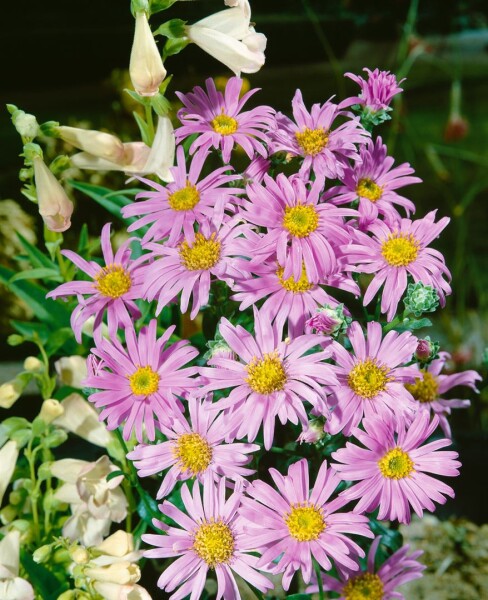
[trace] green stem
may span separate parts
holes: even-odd
[[[35,459],[37,453],[40,448],[39,446],[32,451],[33,438],[31,438],[25,451],[24,454],[28,462],[31,482],[33,487],[30,498],[31,502],[32,518],[34,527],[36,543],[40,546],[41,538],[40,525],[39,520],[38,503],[39,491],[36,478]]]
[[[317,561],[313,559],[314,568],[317,579],[317,581],[319,592],[319,600],[323,600],[325,599],[322,579],[320,566]]]
[[[145,111],[146,121],[148,128],[148,132],[150,144],[151,146],[153,142],[155,134],[154,128],[152,108],[150,104],[149,103],[145,105]]]

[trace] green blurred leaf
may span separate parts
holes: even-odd
[[[35,339],[39,340],[43,345],[47,342],[50,333],[49,328],[45,325],[41,323],[31,322],[23,322],[12,320],[11,323],[14,328],[25,338],[25,341],[31,341]]]
[[[176,55],[184,49],[189,43],[188,38],[180,38],[176,39],[168,39],[165,44],[163,51],[163,60],[170,56]]]
[[[12,282],[28,279],[47,279],[59,282],[63,282],[63,279],[58,270],[51,268],[37,268],[35,269],[28,269],[24,271],[16,273],[10,280]]]
[[[135,218],[125,219],[122,217],[121,208],[130,204],[132,204],[132,201],[122,194],[116,194],[111,190],[107,188],[87,183],[69,180],[69,184],[75,189],[82,192],[94,200],[111,214],[115,216],[126,223],[131,223],[135,221]]]
[[[52,356],[54,354],[68,341],[74,341],[74,335],[72,330],[69,326],[55,330],[49,337],[46,343],[45,349],[48,356]]]
[[[142,140],[146,145],[150,145],[151,139],[149,132],[149,128],[145,120],[135,111],[132,114],[139,128]]]
[[[156,13],[167,9],[171,7],[177,0],[151,0],[150,3],[150,10],[151,14],[155,14]]]
[[[70,313],[61,303],[46,298],[46,289],[27,281],[10,282],[15,273],[13,270],[0,266],[0,282],[6,285],[10,291],[16,295],[29,306],[40,321],[50,323],[58,327],[68,325],[69,321]]]
[[[28,580],[32,585],[39,597],[45,600],[56,600],[62,592],[69,588],[68,582],[61,582],[45,567],[41,564],[35,563],[30,553],[21,549],[20,554],[20,561],[28,576]]]
[[[20,233],[16,233],[17,237],[26,253],[33,267],[41,268],[44,267],[49,269],[53,269],[57,266],[42,252],[25,239]]]
[[[157,30],[152,33],[155,35],[161,35],[165,36],[170,39],[178,39],[182,38],[186,36],[186,21],[179,19],[172,19],[159,26]]]

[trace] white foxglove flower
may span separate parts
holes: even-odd
[[[6,534],[4,538],[0,541],[0,598],[3,600],[34,600],[34,591],[30,583],[22,578],[18,577],[19,567],[20,533],[18,530],[12,530]]]
[[[124,152],[124,147],[122,141],[114,135],[104,132],[66,126],[57,126],[54,130],[57,137],[79,149],[113,162],[118,162],[123,160]]]
[[[66,356],[61,358],[54,363],[54,365],[59,382],[68,386],[81,389],[83,387],[82,382],[87,376],[86,358],[76,355],[71,356]]]
[[[147,15],[143,12],[138,12],[135,18],[135,28],[134,39],[130,59],[129,72],[132,84],[136,92],[142,96],[152,96],[158,93],[160,85],[166,76],[166,70],[164,67],[160,53],[149,25]]]
[[[41,410],[38,416],[43,421],[47,424],[52,423],[55,419],[59,417],[64,413],[64,409],[62,405],[58,400],[54,399],[45,399],[41,407]]]
[[[151,148],[142,142],[130,142],[124,144],[124,160],[119,163],[109,161],[85,152],[78,153],[71,157],[72,163],[80,169],[97,170],[109,170],[122,171],[129,175],[143,175],[154,174],[164,181],[172,182],[173,178],[169,170],[173,165],[175,153],[175,142],[173,126],[168,116],[159,117],[155,137]]]
[[[96,591],[105,600],[153,600],[146,589],[137,584],[127,585],[121,585],[116,583],[96,581],[92,584]]]
[[[4,444],[4,445],[0,450],[0,507],[2,504],[3,497],[11,479],[18,457],[19,451],[16,442],[10,440]]]
[[[80,394],[72,393],[61,401],[64,410],[63,414],[54,421],[54,424],[68,431],[77,435],[95,445],[106,448],[112,440],[112,436],[103,423],[98,420],[98,413]]]
[[[35,183],[39,208],[39,212],[49,230],[55,232],[62,232],[68,229],[71,225],[71,217],[73,210],[73,204],[64,189],[60,183],[44,162],[40,154],[35,154],[32,158],[32,162],[34,170]]]
[[[209,16],[186,28],[187,37],[209,54],[224,64],[238,76],[242,73],[256,73],[263,65],[265,61],[264,51],[266,47],[266,38],[263,34],[257,33],[250,24],[250,9],[248,0],[238,1],[237,5]]]

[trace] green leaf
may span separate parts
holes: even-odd
[[[313,597],[312,596],[311,594],[305,594],[298,593],[298,594],[287,595],[287,600],[309,600]]]
[[[162,94],[158,93],[151,98],[151,105],[153,109],[158,116],[164,116],[168,114],[171,108],[171,104]]]
[[[46,268],[42,268],[30,269],[20,272],[16,273],[10,280],[12,282],[28,279],[47,279],[59,282],[63,282],[63,279],[58,270],[51,268]]]
[[[51,269],[55,268],[55,264],[44,254],[40,250],[34,246],[19,233],[16,233],[17,236],[30,261],[33,266],[39,268],[43,267]]]
[[[39,597],[43,598],[43,600],[56,600],[62,592],[69,588],[68,582],[60,582],[51,571],[41,564],[35,563],[30,553],[20,549],[20,560],[22,565],[28,576],[28,580],[32,585]]]
[[[0,282],[6,285],[10,291],[16,295],[29,306],[40,321],[49,323],[58,328],[69,324],[70,312],[60,303],[46,298],[46,289],[27,281],[10,282],[15,273],[13,270],[0,266]]]
[[[126,475],[127,474],[123,471],[121,470],[118,470],[111,472],[106,476],[106,480],[107,482],[117,477],[121,476],[125,477]]]
[[[157,30],[152,33],[155,35],[162,35],[170,39],[178,39],[182,38],[186,36],[186,21],[179,19],[172,19],[159,26]]]
[[[144,492],[144,499],[141,499],[137,507],[137,511],[139,515],[144,521],[150,525],[152,525],[152,520],[155,516],[160,514],[157,503],[151,496]]]
[[[151,14],[155,14],[156,13],[167,9],[171,7],[177,0],[150,0],[150,10]]]
[[[150,102],[150,98],[141,96],[136,92],[132,90],[126,88],[124,91],[129,94],[130,97],[136,102],[144,106],[148,105]]]
[[[132,204],[132,201],[122,194],[114,194],[113,191],[107,188],[87,183],[70,180],[69,184],[75,189],[82,192],[94,200],[111,214],[115,216],[126,223],[133,223],[137,218],[123,219],[121,212],[121,208],[130,204]]]
[[[143,118],[135,111],[132,114],[139,128],[142,140],[146,145],[150,145],[150,141],[151,141],[149,132],[149,128],[147,124]]]
[[[85,222],[82,226],[79,237],[78,245],[77,250],[79,254],[85,257],[86,251],[88,250],[89,242],[88,227]]]
[[[164,61],[167,57],[175,55],[182,51],[190,42],[188,38],[180,38],[176,39],[168,39],[163,49],[163,59]]]
[[[47,342],[50,333],[49,328],[45,325],[40,323],[32,322],[23,322],[12,320],[11,323],[14,328],[24,337],[26,341],[31,341],[35,339],[43,344]]]
[[[68,341],[74,341],[74,335],[72,330],[69,326],[55,330],[49,337],[46,343],[45,349],[48,356],[52,356],[54,354]]]
[[[44,239],[46,247],[53,261],[55,260],[57,251],[63,242],[64,238],[62,234],[58,232],[54,232],[48,229],[46,225],[44,227]]]

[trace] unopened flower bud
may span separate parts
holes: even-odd
[[[300,443],[316,443],[323,439],[325,434],[324,429],[324,418],[318,418],[310,421],[309,422],[306,428],[304,428],[302,432],[299,436],[297,440]]]
[[[106,538],[101,544],[97,545],[95,549],[103,554],[115,557],[121,557],[131,553],[134,549],[133,536],[130,534],[122,530],[118,530],[113,534]]]
[[[406,311],[412,313],[414,316],[419,317],[424,313],[432,312],[435,311],[439,303],[439,297],[437,292],[432,286],[424,285],[421,281],[414,284],[409,282],[407,289],[407,293],[404,299],[404,303]]]
[[[33,554],[33,561],[39,564],[45,562],[50,558],[52,551],[52,544],[46,544],[36,549]]]
[[[74,546],[68,549],[70,557],[76,564],[81,565],[85,564],[89,562],[90,558],[88,551],[84,547],[80,546]]]
[[[44,367],[44,363],[36,357],[32,356],[30,356],[25,359],[24,364],[24,370],[32,373],[36,373],[42,371]]]
[[[64,408],[58,400],[52,399],[46,399],[43,403],[39,414],[39,418],[47,424],[51,423],[54,420],[63,414]]]
[[[132,84],[136,92],[142,96],[154,96],[158,91],[160,85],[166,76],[166,73],[160,53],[149,25],[148,19],[146,13],[142,11],[136,14],[135,22],[135,30],[130,59],[129,72]]]
[[[345,330],[351,321],[351,319],[344,314],[344,304],[339,304],[336,308],[326,304],[322,307],[318,309],[312,317],[306,321],[306,325],[307,329],[314,330],[318,333],[333,336],[338,334],[342,331]]]
[[[38,135],[39,131],[39,126],[35,116],[31,114],[25,113],[23,110],[17,109],[12,113],[11,119],[17,131],[22,138],[30,139],[34,139]]]
[[[420,339],[418,342],[417,348],[414,354],[414,358],[421,363],[426,364],[432,361],[438,354],[439,348],[440,346],[438,342],[432,342],[428,336],[424,339]]]
[[[235,354],[223,338],[218,329],[215,339],[207,342],[207,346],[209,350],[203,355],[209,365],[214,366],[215,359],[226,359],[233,360],[236,358]]]
[[[79,590],[67,590],[58,596],[57,600],[81,600],[82,596],[80,595],[79,594]],[[88,595],[87,598],[89,597]]]
[[[0,385],[0,407],[7,409],[11,407],[17,400],[21,395],[23,390],[23,386],[18,380],[13,380]]]

